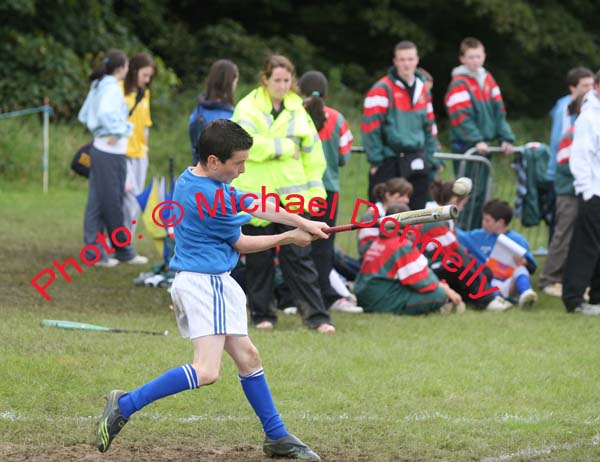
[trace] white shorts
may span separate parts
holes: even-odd
[[[213,335],[236,335],[247,336],[246,296],[237,282],[227,273],[216,275],[201,273],[181,271],[176,274],[171,289],[171,295],[174,305],[178,327],[183,337],[193,339],[199,337]]]
[[[494,287],[498,287],[500,294],[505,298],[509,297],[515,293],[515,289],[514,282],[518,276],[523,275],[530,276],[526,268],[522,266],[517,267],[512,276],[504,280],[496,279],[497,278],[492,279],[490,286]]]

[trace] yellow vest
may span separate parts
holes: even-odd
[[[142,158],[147,156],[148,150],[145,133],[146,129],[152,126],[152,122],[150,114],[150,90],[146,88],[144,96],[138,104],[128,120],[133,124],[133,131],[131,136],[128,141],[128,145],[126,155],[132,158]],[[134,105],[137,93],[137,89],[129,94],[124,95],[129,112]],[[122,80],[119,83],[124,92],[124,84]]]
[[[274,121],[271,112],[273,108],[269,95],[264,87],[259,87],[246,96],[237,104],[232,119],[243,127],[253,138],[254,142],[246,162],[246,171],[233,181],[232,185],[244,192],[260,193],[262,185],[266,187],[267,191],[277,193],[283,205],[289,202],[299,203],[298,197],[286,199],[289,194],[301,195],[304,201],[304,208],[308,213],[308,201],[314,197],[326,198],[326,194],[322,180],[326,165],[326,161],[319,136],[310,116],[304,109],[302,100],[296,93],[288,92],[283,101],[284,109]],[[269,222],[253,218],[250,224],[257,226],[266,226]],[[297,149],[300,153],[299,160],[293,157]]]

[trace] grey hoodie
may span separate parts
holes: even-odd
[[[452,70],[451,76],[453,77],[457,75],[465,75],[476,79],[479,84],[480,88],[484,88],[483,87],[487,73],[486,69],[483,67],[479,68],[477,72],[470,72],[465,65],[459,65]]]

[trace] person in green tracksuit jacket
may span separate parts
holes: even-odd
[[[441,163],[432,157],[437,147],[435,118],[431,101],[431,96],[424,82],[424,78],[416,72],[419,59],[417,47],[412,41],[402,41],[395,46],[393,63],[387,75],[378,80],[368,92],[364,102],[361,130],[363,142],[370,165],[369,180],[369,201],[374,202],[373,188],[376,184],[384,182],[390,178],[403,177],[411,183],[414,189],[409,206],[414,210],[423,208],[429,195],[430,172],[438,170]]]
[[[359,302],[366,312],[387,312],[397,314],[415,315],[438,311],[448,302],[450,306],[444,309],[449,311],[462,302],[461,296],[438,278],[428,265],[428,260],[403,233],[396,234],[382,230],[380,234],[374,239],[363,257],[359,274],[355,284],[355,293]],[[387,215],[407,210],[407,206],[391,206],[386,211]]]
[[[506,112],[500,89],[490,72],[483,67],[486,56],[483,44],[477,38],[467,37],[460,44],[460,65],[452,70],[452,79],[445,97],[445,103],[451,125],[451,143],[454,151],[461,153],[475,147],[480,154],[485,155],[489,152],[489,142],[499,141],[505,154],[509,154],[513,151],[514,135],[506,119]],[[487,180],[487,170],[480,171],[481,167],[468,162],[464,175],[473,179],[474,188],[471,199],[458,223],[463,228],[469,230],[480,226],[482,217],[481,208],[485,199],[485,188]],[[455,174],[459,164],[455,161]]]

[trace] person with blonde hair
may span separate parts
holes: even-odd
[[[326,166],[322,145],[313,122],[303,106],[303,100],[296,92],[295,69],[290,60],[283,55],[269,55],[265,61],[260,79],[261,85],[253,90],[238,103],[234,111],[233,120],[243,127],[254,139],[246,165],[246,174],[238,178],[233,184],[238,189],[259,194],[265,192],[285,205],[289,202],[297,204],[301,198],[300,213],[308,216],[311,212],[308,207],[309,201],[315,197],[325,200],[326,194],[322,179]],[[335,330],[331,319],[325,308],[318,284],[318,274],[311,256],[310,247],[302,248],[294,244],[280,248],[279,259],[282,273],[306,325],[324,334],[334,334]],[[246,255],[247,270],[246,287],[252,322],[259,330],[272,330],[277,320],[274,294],[275,272],[273,249]],[[284,225],[254,218],[243,228],[244,234],[256,236],[276,234],[289,229]]]

